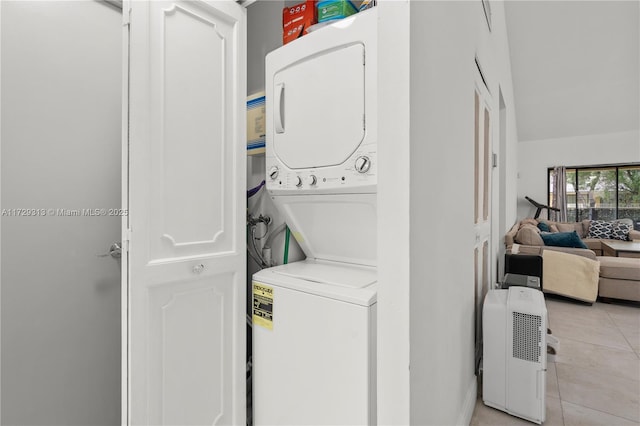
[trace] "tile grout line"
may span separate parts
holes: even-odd
[[[640,425],[640,422],[634,419],[632,419],[621,414],[616,414],[609,412],[607,412],[597,408],[585,405],[584,404],[569,400],[562,399],[560,380],[558,374],[557,362],[556,364],[556,374],[558,385],[558,393],[560,396],[561,409],[563,417],[563,423],[564,421],[564,409],[562,406],[562,402],[566,402],[573,405],[585,408],[589,410],[597,411],[606,415],[615,417],[634,422]],[[571,366],[578,368],[582,370],[588,367],[579,366],[573,364],[561,363],[566,365]]]
[[[603,414],[607,416],[613,417],[624,420],[633,422],[637,424],[640,424],[638,421],[619,415],[603,411],[602,410],[590,407],[584,405],[569,401],[565,401],[568,403],[575,406],[584,408],[588,410],[595,411],[599,413]],[[562,400],[561,402],[561,409],[562,407]],[[564,423],[564,419],[563,417],[563,421]]]
[[[558,390],[563,425],[566,424],[564,409],[559,376],[558,373],[558,362],[555,362],[555,373]],[[624,340],[634,354],[638,355],[635,351],[615,320],[611,316],[608,311],[603,311],[611,322],[616,330],[621,334]],[[602,345],[568,337],[563,337],[566,339],[585,344],[589,344],[594,346],[626,352],[624,349],[611,347],[606,345]],[[621,419],[635,421],[627,418],[609,413],[569,401],[565,401],[568,403],[588,409],[592,410]],[[583,367],[576,365],[575,366],[582,369]],[[566,365],[574,365],[570,363]],[[551,317],[549,322],[551,323]]]
[[[584,344],[596,346],[602,348],[613,350],[615,350],[623,352],[636,353],[634,349],[631,347],[629,342],[623,334],[625,341],[629,346],[628,350],[623,348],[605,345],[596,343],[588,342],[569,337],[562,337],[563,341],[565,339],[570,340]]]
[[[560,410],[562,418],[562,422],[563,426],[567,423],[566,422],[564,416],[564,410],[562,402],[562,395],[560,389],[560,383],[558,375],[557,364],[557,362],[555,362],[554,369],[556,378],[556,382],[560,404]]]
[[[613,317],[609,314],[609,312],[605,310],[605,311],[607,315],[611,320],[619,332],[623,337],[625,341],[633,353],[635,353],[637,358],[640,359],[640,355],[634,348],[629,340]]]
[[[564,426],[566,423],[564,416],[564,410],[562,402],[562,395],[560,389],[560,383],[558,375],[557,362],[553,362],[554,365],[554,369],[556,385],[558,393],[558,397],[559,401],[561,418],[562,424]],[[551,324],[553,315],[549,314],[548,313],[549,321],[549,325],[551,328]],[[556,358],[558,354],[556,353]],[[548,367],[547,365],[547,369],[548,371]]]
[[[569,401],[565,401],[568,403],[591,410],[599,412],[607,415],[626,420],[631,421],[638,423],[636,420],[627,418],[623,416],[610,413],[591,407]],[[630,343],[618,325],[608,312],[604,311],[613,324],[616,329],[623,337],[625,341],[631,350],[632,354],[636,351],[631,347]],[[576,341],[587,344],[591,344],[595,346],[599,346],[611,349],[617,349],[623,351],[622,349],[616,348],[612,348],[604,345],[600,345],[575,339],[567,338],[567,339]],[[557,377],[558,387],[558,392],[560,395],[561,406],[561,410],[563,414],[563,424],[564,422],[564,409],[562,406],[563,401],[560,389],[560,382],[559,377]],[[577,365],[574,366],[582,369],[587,368]],[[556,376],[558,376],[557,362],[556,364]],[[569,365],[574,365],[572,364],[566,364]],[[638,355],[636,352],[636,356]]]

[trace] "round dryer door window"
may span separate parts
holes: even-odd
[[[289,168],[295,169],[332,166],[344,163],[355,151],[365,138],[365,66],[364,61],[365,49],[363,44],[356,43],[317,53],[274,74],[273,88],[274,104],[274,150],[277,157]]]

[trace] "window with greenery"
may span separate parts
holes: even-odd
[[[567,203],[568,219],[578,221],[585,219],[611,220],[622,218],[633,218],[635,230],[640,230],[640,164],[627,164],[587,167],[574,167],[566,169],[567,177]],[[553,206],[553,182],[552,167],[548,171],[549,205]]]

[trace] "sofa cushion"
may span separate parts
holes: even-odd
[[[584,244],[575,230],[570,232],[548,233],[541,233],[540,236],[544,242],[545,245],[550,246],[565,247],[582,248],[587,249],[588,247]]]
[[[514,244],[515,242],[515,237],[520,226],[520,225],[521,224],[517,223],[512,226],[512,227],[507,233],[505,236],[505,246],[508,247]]]
[[[634,225],[633,219],[627,218],[622,218],[614,221],[614,222],[618,222],[629,225],[632,229]]]
[[[612,229],[612,223],[604,221],[596,220],[592,220],[590,226],[589,231],[588,238],[592,238],[609,239],[611,235]]]
[[[603,277],[600,277],[598,292],[599,296],[603,297],[628,300],[636,301],[640,301],[640,283],[636,281],[612,279]]]
[[[574,223],[557,223],[556,225],[557,227],[559,232],[564,233],[569,232],[576,231],[577,235],[581,236],[583,232],[583,227],[581,222],[576,222]]]
[[[601,241],[600,239],[592,238],[586,238],[582,240],[585,245],[586,245],[588,249],[593,250],[602,250],[602,246]]]
[[[600,262],[600,276],[613,279],[617,279],[639,281],[638,285],[640,286],[640,259],[634,258],[615,257],[607,256],[600,256],[597,258]]]
[[[518,253],[521,254],[538,255],[542,255],[546,251],[559,251],[565,253],[572,254],[580,256],[585,257],[592,260],[596,260],[596,255],[593,250],[574,248],[561,247],[547,246],[526,246],[516,244],[512,246],[511,251],[507,252],[514,254]]]
[[[544,242],[540,236],[540,230],[535,226],[530,224],[526,224],[521,226],[517,233],[515,237],[515,242],[526,245],[543,246]]]
[[[544,226],[548,227],[550,232],[572,232],[574,229],[581,238],[585,238],[587,235],[589,230],[589,226],[591,221],[588,219],[583,220],[580,222],[557,222],[551,221],[544,219],[540,219],[540,223]],[[542,232],[546,230],[541,228]]]
[[[611,234],[611,239],[621,240],[625,241],[629,239],[629,233],[633,227],[626,223],[619,221],[613,222]]]

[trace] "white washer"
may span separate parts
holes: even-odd
[[[374,268],[342,265],[338,263],[308,260],[263,270],[253,276],[254,287],[271,292],[271,299],[254,298],[254,309],[271,312],[270,320],[253,323],[253,360],[254,424],[260,425],[376,425],[375,347],[376,343],[376,273]]]

